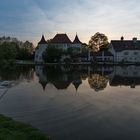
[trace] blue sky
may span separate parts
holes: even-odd
[[[0,36],[4,36],[2,35],[17,37],[22,40],[30,40],[36,44],[40,39],[42,33],[46,35],[46,39],[52,38],[56,33],[67,33],[72,41],[76,33],[78,33],[80,39],[84,42],[88,43],[89,39],[93,35],[97,32],[102,32],[108,36],[109,40],[114,39],[119,39],[123,35],[126,39],[130,39],[135,36],[140,38],[140,5],[138,0],[105,0],[46,0],[5,0],[1,1],[0,8]]]

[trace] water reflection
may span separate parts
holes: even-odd
[[[108,80],[106,77],[99,74],[91,74],[88,78],[88,80],[90,87],[96,91],[104,90],[107,86]]]
[[[9,67],[5,66],[7,67],[1,67],[0,70],[0,100],[6,95],[10,88],[11,89],[13,87],[26,80],[28,82],[32,81],[34,77],[34,71],[32,67],[16,66],[7,66]]]
[[[130,86],[132,88],[136,88],[134,87],[140,85],[140,66],[136,66],[120,67],[118,66],[117,68],[116,66],[113,72],[111,76],[110,74],[110,81],[109,79],[110,86]]]
[[[54,85],[58,90],[66,89],[72,84],[74,85],[76,92],[80,86],[83,82],[84,80],[88,80],[88,83],[90,87],[96,91],[100,91],[105,89],[109,83],[110,86],[130,86],[131,88],[135,88],[135,86],[140,85],[140,66],[127,66],[123,67],[119,66],[100,66],[96,67],[84,66],[60,66],[62,67],[56,66],[49,66],[45,67],[41,66],[36,66],[35,69],[37,75],[39,79],[39,82],[42,86],[45,91],[45,89],[47,84],[50,83]]]
[[[77,92],[79,88],[83,83],[86,79],[88,83],[90,88],[93,89],[98,92],[99,91],[106,89],[107,86],[131,86],[129,87],[134,88],[139,85],[140,85],[140,66],[123,66],[125,67],[117,66],[100,66],[96,67],[84,66],[45,66],[47,67],[41,66],[36,66],[35,69],[33,67],[25,66],[14,66],[12,67],[0,68],[0,89],[3,89],[4,87],[8,88],[8,86],[11,82],[15,84],[25,81],[29,82],[33,80],[34,78],[34,74],[35,72],[39,80],[39,82],[42,86],[42,87],[44,91],[48,83],[53,84],[56,89],[61,90],[65,90],[71,85],[75,86],[74,87]],[[4,84],[5,81],[5,83],[10,83],[8,84]]]
[[[5,67],[1,67],[0,70],[0,81],[7,80],[11,81],[14,80],[25,80],[25,79],[29,81],[31,81],[33,79],[34,75],[34,69],[32,67],[28,66],[9,66]]]
[[[64,66],[59,67],[57,66],[52,67],[50,66],[42,67],[44,66],[36,66],[35,68],[29,67],[13,67],[4,69],[0,68],[0,86],[3,87],[0,91],[4,91],[0,95],[0,112],[17,120],[29,123],[58,140],[61,139],[89,139],[131,139],[131,135],[137,138],[139,137],[140,121],[139,122],[140,114],[140,98],[138,85],[140,85],[140,66],[128,66],[124,67],[116,66],[100,66],[96,67],[82,66],[72,66],[68,67]],[[133,88],[138,87],[135,91],[128,88],[120,88],[117,86],[128,86]],[[73,94],[73,86],[78,92],[78,94]],[[42,88],[44,89],[47,94],[43,94]],[[95,91],[103,94],[93,94]],[[17,83],[16,88],[14,83]]]

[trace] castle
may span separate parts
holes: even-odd
[[[72,42],[67,35],[68,34],[56,34],[54,38],[50,40],[49,44],[53,45],[59,49],[65,50],[66,51],[70,48],[74,49],[72,50],[79,53],[81,53],[82,47],[82,43],[79,39],[77,33],[74,40],[73,42]],[[43,59],[42,54],[43,56],[43,54],[46,50],[48,46],[48,42],[45,39],[44,35],[42,35],[42,37],[38,44],[38,45],[35,52],[35,62],[39,63],[43,63],[44,62]]]

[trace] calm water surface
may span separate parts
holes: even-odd
[[[123,139],[132,140],[140,140],[140,70],[140,66],[129,66],[121,67],[117,66],[113,67],[94,67],[82,66],[60,67],[46,67],[38,66],[36,67],[20,67],[0,68],[0,113],[13,118],[19,121],[22,121],[30,124],[40,129],[45,133],[49,134],[54,140],[86,140],[84,139],[93,140],[125,140]]]

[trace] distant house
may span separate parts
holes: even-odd
[[[77,35],[76,36],[73,42],[71,41],[67,35],[68,34],[56,34],[54,38],[49,42],[50,44],[55,46],[56,47],[65,51],[69,51],[67,50],[70,49],[72,50],[72,53],[81,53],[82,48],[82,44]],[[35,62],[42,63],[43,61],[43,60],[42,56],[46,49],[48,45],[47,41],[46,41],[44,36],[43,35],[39,43],[38,44],[38,45],[35,52]]]
[[[124,37],[121,37],[121,40],[112,40],[109,47],[109,51],[114,55],[114,61],[117,62],[140,62],[140,40],[137,40],[137,38],[133,38],[132,40],[124,40]]]

